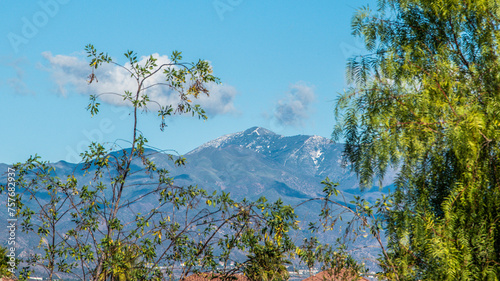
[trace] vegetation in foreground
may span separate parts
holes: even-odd
[[[293,208],[279,200],[270,203],[263,197],[255,201],[243,200],[235,201],[226,193],[210,193],[197,186],[176,186],[168,171],[154,164],[147,149],[147,140],[138,128],[139,110],[147,111],[149,106],[156,106],[161,120],[160,129],[164,130],[166,118],[175,114],[190,114],[201,119],[207,118],[203,109],[192,102],[202,95],[209,95],[208,83],[219,83],[207,61],[200,60],[195,63],[184,63],[180,52],[173,52],[169,63],[159,64],[153,55],[140,61],[133,51],[126,52],[127,64],[121,66],[107,55],[88,45],[86,49],[90,62],[89,84],[97,81],[98,69],[102,64],[114,64],[124,69],[138,83],[136,92],[127,91],[119,96],[132,107],[133,120],[131,144],[133,148],[110,154],[112,148],[99,143],[92,143],[82,157],[79,167],[85,174],[85,183],[79,182],[73,173],[60,178],[52,165],[35,156],[22,163],[15,164],[17,192],[15,203],[18,207],[21,229],[24,233],[39,236],[39,250],[22,261],[19,276],[19,280],[27,280],[35,269],[43,268],[49,279],[58,278],[62,275],[84,280],[158,280],[183,278],[200,271],[216,273],[220,278],[229,280],[237,273],[243,273],[252,280],[286,280],[289,276],[287,266],[292,258],[314,254],[319,257],[319,251],[332,255],[332,247],[315,242],[315,249],[297,248],[290,237],[290,231],[298,228],[298,221]],[[152,87],[166,87],[179,96],[179,102],[175,107],[171,105],[163,106],[149,99],[146,91]],[[99,95],[90,97],[88,108],[92,116],[99,113]],[[321,261],[326,268],[340,263],[339,256],[349,256],[342,250],[334,259],[326,258]],[[137,183],[131,180],[132,174],[141,172],[150,176],[148,182]],[[132,201],[123,199],[126,193],[134,188],[145,191]],[[161,72],[167,82],[159,84],[148,84],[148,79]],[[247,259],[232,266],[234,252],[246,253]],[[148,198],[155,198],[157,205],[146,210],[140,206]],[[170,155],[171,161],[184,166],[185,158]],[[348,264],[357,275],[360,268],[351,258]],[[329,183],[328,193],[332,193],[334,185]],[[312,267],[317,264],[308,256],[309,263]],[[182,272],[173,272],[182,264]],[[326,207],[330,201],[324,197]]]
[[[392,195],[393,207],[384,214],[383,224],[388,238],[388,251],[381,262],[388,279],[403,280],[498,280],[500,276],[500,231],[497,226],[500,221],[500,174],[499,165],[500,113],[499,8],[499,1],[463,1],[379,0],[377,13],[367,8],[359,10],[353,20],[353,33],[364,38],[369,54],[352,58],[348,65],[348,72],[353,86],[340,97],[337,104],[337,125],[333,137],[346,140],[345,155],[347,161],[351,162],[363,185],[369,187],[373,176],[382,177],[390,164],[401,169],[396,182],[397,188]]]
[[[499,4],[495,1],[471,1],[443,0],[437,1],[380,0],[376,13],[367,8],[360,9],[353,19],[353,33],[365,39],[368,54],[353,57],[348,64],[348,74],[352,87],[339,98],[336,109],[337,123],[333,135],[335,140],[345,140],[345,159],[359,176],[362,186],[370,188],[374,177],[381,179],[390,164],[400,169],[395,192],[371,205],[359,198],[353,208],[333,200],[340,193],[329,180],[325,180],[321,226],[311,225],[311,230],[334,229],[338,216],[333,207],[342,209],[353,217],[348,231],[358,235],[367,229],[379,243],[382,254],[379,261],[383,270],[378,277],[393,280],[498,280],[500,275],[500,232],[496,226],[500,223],[499,120],[500,104],[498,92],[500,87],[498,48]],[[284,280],[288,278],[285,266],[294,256],[310,268],[319,263],[328,268],[348,268],[357,273],[361,268],[342,249],[322,245],[313,237],[296,246],[288,233],[297,226],[297,218],[292,207],[279,201],[270,203],[265,200],[234,202],[227,193],[211,194],[196,186],[177,187],[166,171],[156,166],[143,152],[148,142],[137,127],[138,110],[144,110],[153,104],[147,95],[148,78],[161,71],[166,82],[157,86],[168,87],[179,95],[177,107],[157,105],[163,130],[165,119],[174,114],[189,114],[205,119],[204,110],[191,102],[200,95],[209,94],[206,83],[218,83],[208,62],[184,63],[180,53],[173,52],[170,63],[158,65],[154,56],[139,62],[135,53],[127,51],[128,67],[121,65],[137,82],[137,91],[120,94],[132,107],[134,116],[132,148],[114,157],[102,144],[93,143],[81,158],[85,170],[95,169],[90,184],[79,183],[71,174],[62,179],[53,176],[53,167],[35,157],[14,166],[19,175],[15,182],[22,191],[17,198],[23,231],[39,235],[41,253],[23,261],[24,268],[20,270],[20,279],[27,279],[33,266],[42,266],[52,278],[61,273],[68,273],[84,280],[157,280],[172,277],[174,264],[185,264],[181,278],[201,269],[228,277],[242,271],[253,280]],[[130,165],[135,158],[142,161],[142,169],[151,175],[150,191],[137,199],[136,204],[145,196],[156,196],[159,205],[145,213],[135,212],[133,221],[122,221],[117,213],[130,207],[130,203],[122,201],[123,192],[129,187]],[[89,44],[86,49],[91,61],[90,83],[96,79],[97,68],[104,63],[118,64]],[[248,260],[231,268],[226,266],[235,250],[247,253]],[[46,201],[37,201],[38,207],[32,210],[22,203],[42,192],[50,195]],[[92,96],[88,109],[93,116],[99,112],[98,96]],[[67,218],[73,227],[63,231],[59,225]],[[172,157],[177,164],[183,165],[185,159]],[[389,239],[385,245],[382,233]]]

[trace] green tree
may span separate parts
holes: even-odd
[[[296,252],[301,262],[305,263],[309,270],[309,276],[314,276],[312,271],[315,265],[320,265],[321,270],[327,271],[331,276],[335,276],[345,278],[345,279],[359,276],[364,270],[363,266],[358,263],[347,251],[347,247],[345,243],[341,243],[339,238],[337,242],[338,246],[333,248],[330,244],[321,245],[316,237],[312,237],[309,239],[304,239],[304,243],[299,247],[297,248]]]
[[[287,259],[285,251],[280,247],[270,241],[265,241],[264,244],[257,244],[251,249],[244,271],[246,276],[251,280],[276,281],[288,280],[289,276],[287,266],[292,263]]]
[[[31,157],[26,163],[19,163],[13,166],[18,172],[17,185],[21,192],[17,194],[16,203],[20,211],[22,231],[40,236],[40,247],[45,254],[36,253],[26,260],[29,266],[43,266],[51,278],[59,272],[75,274],[84,280],[91,279],[111,280],[122,279],[123,271],[128,270],[133,280],[144,279],[158,279],[161,275],[157,264],[173,266],[180,259],[196,259],[209,253],[192,250],[209,243],[213,236],[210,230],[220,219],[214,215],[226,210],[229,200],[226,196],[208,195],[206,191],[195,186],[181,187],[175,186],[167,170],[158,167],[147,158],[152,156],[146,152],[147,140],[140,132],[138,125],[139,110],[147,110],[151,105],[159,106],[158,114],[161,118],[161,129],[165,128],[165,120],[169,115],[190,113],[206,120],[206,114],[201,107],[192,103],[200,94],[209,94],[205,84],[218,82],[208,62],[201,60],[195,63],[184,63],[180,52],[173,52],[170,63],[159,65],[153,56],[148,57],[144,63],[139,62],[135,53],[131,51],[126,52],[127,66],[116,63],[106,54],[98,52],[91,44],[86,47],[92,71],[89,77],[89,84],[97,80],[95,70],[104,63],[114,64],[130,74],[137,83],[136,92],[126,91],[119,95],[131,106],[133,117],[131,149],[112,154],[104,144],[92,143],[87,151],[82,154],[82,162],[78,168],[84,171],[91,180],[85,184],[79,183],[72,173],[61,180],[52,164],[40,161],[38,156]],[[180,96],[178,105],[160,105],[148,98],[148,89],[152,87],[167,87]],[[132,201],[124,201],[123,196],[134,184],[129,179],[132,173],[144,173],[150,176],[151,182],[140,185],[144,192]],[[159,204],[144,214],[136,213],[132,221],[123,221],[119,213],[125,214],[134,209],[134,205],[149,197],[155,197]],[[214,211],[197,218],[194,209],[208,200],[221,202]],[[93,116],[99,112],[99,95],[92,95],[88,109]],[[147,85],[148,79],[157,73],[165,77],[165,83]],[[206,229],[203,236],[193,238],[194,226]],[[131,249],[124,245],[136,245],[134,259],[124,254]],[[186,214],[183,222],[171,220],[177,213]],[[188,256],[178,255],[178,260],[168,254],[177,250]],[[62,228],[60,221],[71,222],[71,227]],[[180,157],[174,161],[179,165],[184,164],[184,159]],[[140,269],[132,263],[139,261]],[[132,172],[132,166],[139,168]]]
[[[102,273],[98,280],[105,280],[108,278],[114,280],[121,281],[140,280],[141,277],[145,275],[145,271],[147,271],[147,267],[142,263],[140,256],[140,248],[136,245],[123,245],[119,242],[113,245],[110,250],[107,254],[110,258],[109,261],[113,264],[113,268],[111,272],[106,273]]]
[[[2,246],[0,246],[0,258],[1,256],[0,263],[0,278],[3,277],[10,277],[13,275],[11,271],[9,270],[11,267],[12,266],[8,264],[10,260],[11,259],[7,256],[8,250],[8,249]]]
[[[355,260],[348,249],[348,245],[352,246],[360,236],[366,238],[371,234],[385,255],[388,255],[382,239],[381,226],[381,220],[378,216],[382,209],[386,209],[388,205],[386,196],[378,200],[372,205],[367,201],[359,196],[354,196],[354,200],[348,202],[343,193],[337,189],[338,183],[332,183],[328,177],[320,183],[324,184],[323,193],[323,197],[308,199],[297,206],[311,202],[321,202],[321,212],[319,213],[318,222],[309,222],[309,228],[312,237],[304,239],[302,245],[296,248],[296,253],[300,262],[305,264],[309,270],[309,275],[312,276],[312,271],[313,267],[318,266],[323,270],[328,271],[330,275],[342,278],[348,278],[357,277],[367,271],[364,265]],[[329,233],[337,231],[338,237],[333,245],[320,243],[317,237],[319,237],[321,232],[329,232]]]
[[[121,97],[130,105],[133,117],[131,148],[115,152],[104,144],[92,143],[82,155],[82,162],[75,168],[85,173],[80,182],[74,172],[68,175],[59,175],[54,165],[41,161],[39,156],[33,156],[25,162],[13,165],[17,172],[16,184],[19,191],[16,198],[22,231],[39,236],[39,249],[23,262],[26,266],[20,275],[20,279],[26,280],[35,267],[43,267],[51,278],[66,273],[82,280],[174,280],[173,267],[184,264],[181,276],[174,276],[181,279],[194,272],[211,271],[230,279],[232,273],[241,272],[242,266],[233,269],[226,266],[222,269],[218,268],[219,261],[227,265],[236,250],[249,251],[265,237],[272,237],[280,245],[286,245],[288,250],[294,248],[287,233],[290,228],[296,227],[294,210],[280,201],[267,203],[265,197],[254,202],[246,200],[236,202],[225,192],[211,194],[197,186],[177,186],[169,175],[169,171],[156,165],[150,158],[162,152],[147,150],[147,140],[138,128],[139,111],[148,111],[150,106],[157,106],[161,122],[160,129],[165,129],[165,119],[174,114],[191,114],[203,119],[207,118],[202,108],[193,103],[199,95],[208,94],[207,83],[218,83],[208,62],[184,63],[180,52],[173,52],[170,63],[158,65],[157,59],[151,56],[140,62],[133,51],[126,52],[127,64],[119,64],[106,54],[97,51],[91,44],[86,47],[92,72],[89,76],[89,83],[97,81],[98,69],[102,64],[111,63],[123,69],[138,83],[135,92],[110,93]],[[178,105],[161,105],[149,99],[147,90],[153,87],[166,87],[180,96]],[[99,95],[93,95],[87,108],[93,117],[99,113]],[[148,79],[154,75],[164,75],[165,83],[148,84]],[[184,165],[185,158],[165,155],[178,165]],[[145,210],[137,208],[142,202],[151,203],[151,199],[157,203]],[[137,182],[130,178],[134,175],[139,175],[148,180]],[[139,194],[130,197],[131,191]]]
[[[371,188],[374,177],[381,180],[390,165],[399,169],[393,196],[394,204],[390,210],[383,213],[388,240],[389,253],[381,262],[388,278],[400,280],[498,280],[500,275],[500,231],[497,226],[500,221],[500,172],[499,168],[500,110],[500,84],[499,37],[500,9],[498,1],[469,1],[447,0],[430,1],[412,0],[379,0],[376,13],[367,8],[360,9],[352,21],[353,34],[364,38],[368,54],[354,57],[348,62],[347,72],[352,86],[339,98],[336,109],[337,124],[333,134],[333,139],[345,141],[345,160],[360,177],[362,187]]]
[[[248,250],[247,260],[243,264],[243,271],[250,280],[279,281],[284,280],[288,280],[289,276],[287,266],[290,265],[291,252],[295,246],[288,234],[291,229],[298,229],[296,218],[297,218],[292,207],[283,204],[280,198],[272,204],[267,204],[265,209],[262,209],[262,214],[266,223],[259,228],[250,230],[242,237],[243,243],[247,246]]]

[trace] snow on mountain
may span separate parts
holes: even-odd
[[[244,131],[226,135],[220,137],[214,140],[208,142],[191,151],[187,155],[198,152],[203,149],[210,147],[214,148],[218,148],[237,143],[246,143],[246,148],[251,148],[255,144],[257,140],[264,141],[269,137],[278,136],[278,135],[271,131],[261,127],[253,127]]]
[[[244,131],[226,135],[206,143],[186,154],[187,165],[179,167],[175,165],[168,154],[152,150],[146,151],[150,158],[160,167],[170,171],[170,175],[178,186],[197,185],[209,191],[223,190],[238,200],[244,198],[254,200],[262,196],[271,201],[281,198],[286,204],[296,205],[308,199],[321,196],[323,188],[321,181],[328,177],[334,182],[339,182],[338,190],[344,190],[343,194],[349,202],[354,195],[360,195],[372,201],[381,194],[378,188],[362,192],[357,188],[358,177],[348,169],[341,166],[342,144],[332,143],[329,139],[319,136],[298,135],[294,136],[283,136],[261,127],[253,127]],[[91,176],[83,174],[76,164],[61,161],[53,164],[58,175],[62,178],[68,174],[74,173],[79,182],[89,182]],[[143,168],[142,162],[138,160],[132,163],[131,168],[132,172],[129,179],[129,185],[155,180],[139,170]],[[305,205],[296,212],[301,217],[312,220],[317,218],[319,208],[315,205]],[[146,185],[140,184],[135,188],[127,189],[124,194],[124,200],[135,198],[148,191]],[[151,201],[145,201],[135,207],[138,209],[151,209],[157,203],[156,199]],[[387,175],[386,184],[392,183],[393,175]],[[37,245],[31,245],[29,239],[25,239],[27,249]],[[5,175],[0,175],[0,182],[6,182]],[[123,219],[130,219],[131,214],[123,214]],[[0,163],[0,168],[6,169],[6,165]],[[112,152],[118,156],[122,151]]]
[[[329,139],[319,136],[295,135],[297,136],[283,136],[261,127],[253,127],[244,131],[226,135],[204,144],[187,154],[186,156],[195,155],[208,148],[217,149],[221,149],[229,147],[238,147],[248,149],[258,153],[290,169],[305,175],[311,175],[323,178],[329,176],[339,180],[345,179],[345,171],[339,164],[343,146],[340,144],[334,144]],[[354,184],[353,180],[349,180],[349,184]]]

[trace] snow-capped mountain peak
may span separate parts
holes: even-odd
[[[319,136],[298,135],[294,136],[283,136],[261,127],[253,127],[243,131],[223,136],[204,144],[187,154],[192,155],[203,153],[207,151],[215,149],[219,150],[228,147],[232,147],[240,149],[247,149],[257,153],[281,165],[295,169],[301,170],[305,173],[320,175],[326,173],[336,166],[330,163],[332,158],[336,161],[340,156],[341,148],[337,145],[332,143],[329,139]]]
[[[253,127],[244,131],[243,134],[246,135],[264,136],[268,136],[277,135],[277,134],[267,129],[260,127]]]

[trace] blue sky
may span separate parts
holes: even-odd
[[[116,84],[116,92],[129,85],[119,73],[101,77],[97,86],[88,86],[85,80],[90,71],[83,47],[91,42],[98,50],[106,52],[117,62],[124,63],[123,52],[133,50],[140,56],[154,54],[165,59],[174,50],[182,51],[185,61],[196,61],[200,58],[211,62],[215,74],[223,83],[214,87],[210,98],[199,101],[209,111],[209,120],[203,121],[185,116],[174,117],[167,121],[168,127],[161,133],[155,111],[140,115],[139,128],[153,147],[185,153],[208,141],[223,135],[244,130],[253,126],[261,126],[283,135],[303,134],[330,137],[334,124],[333,111],[336,97],[345,89],[345,64],[348,57],[363,52],[362,43],[351,35],[350,25],[352,16],[359,7],[369,4],[374,9],[373,1],[325,1],[274,0],[270,1],[232,0],[161,1],[100,1],[42,0],[22,2],[3,1],[0,49],[0,75],[1,128],[2,133],[0,163],[22,162],[36,153],[49,161],[64,160],[77,163],[79,154],[93,140],[126,147],[132,133],[132,119],[129,115],[130,108],[119,106],[111,99],[103,99],[100,113],[92,118],[86,109],[89,94],[108,89]],[[172,100],[158,92],[158,98],[166,102]]]

